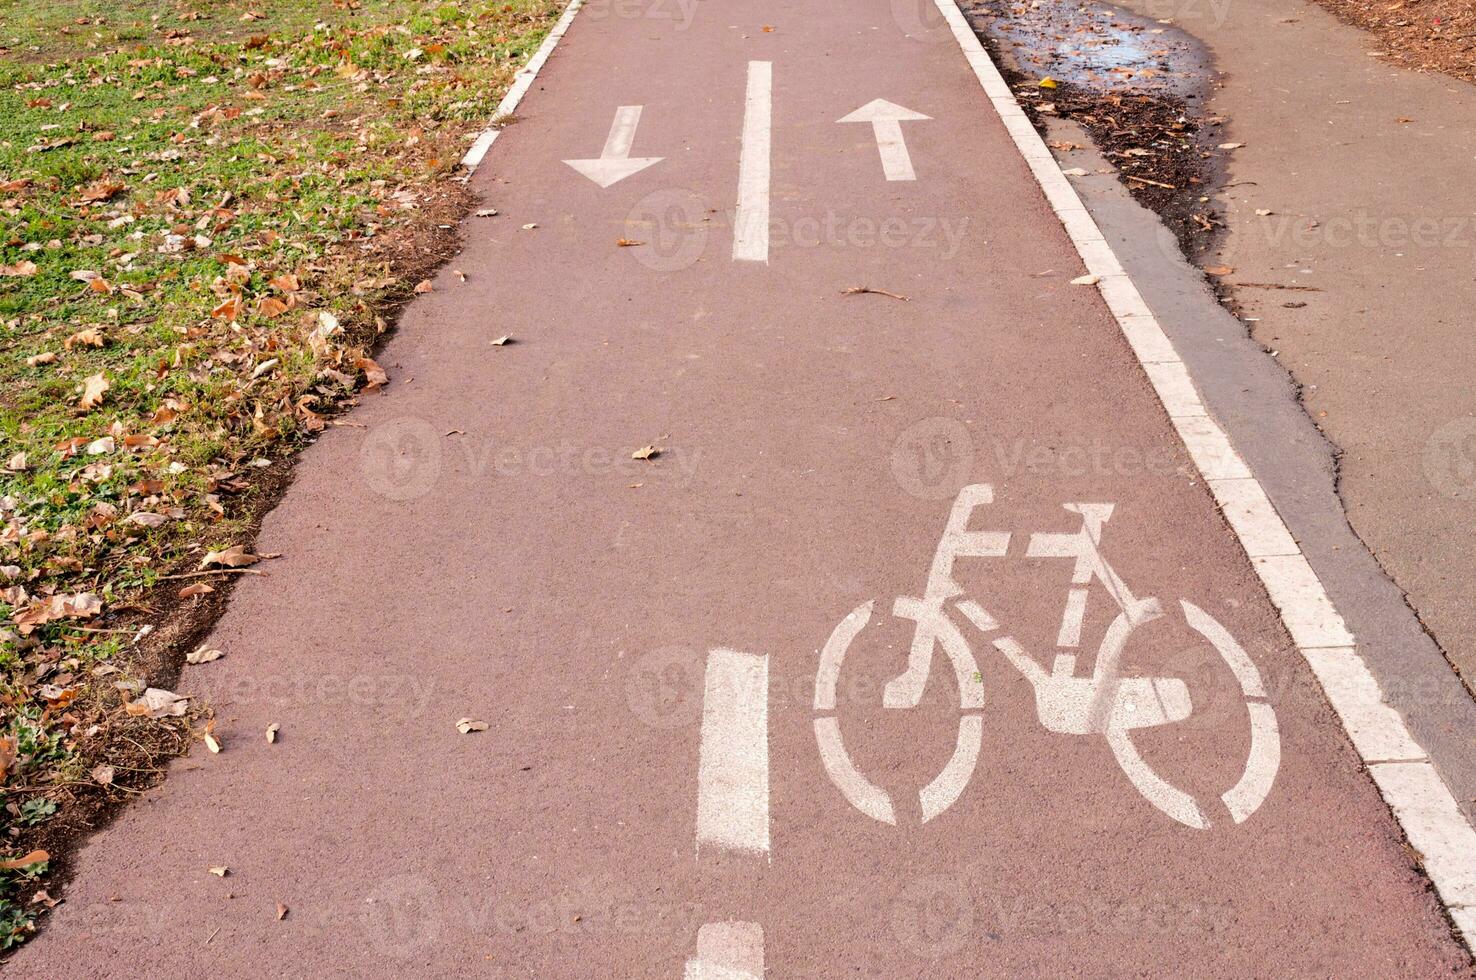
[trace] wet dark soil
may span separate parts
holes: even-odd
[[[1219,120],[1203,108],[1217,80],[1207,52],[1198,40],[1165,22],[1157,22],[1105,3],[1080,4],[1050,0],[963,0],[960,6],[977,34],[989,49],[1027,114],[1048,142],[1050,120],[1067,118],[1081,125],[1112,164],[1134,198],[1160,216],[1190,258],[1201,255],[1215,242],[1221,223],[1211,202],[1212,190],[1224,178]],[[1053,142],[1052,149],[1069,150],[1071,146]]]

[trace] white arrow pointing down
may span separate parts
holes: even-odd
[[[612,125],[601,155],[598,159],[579,159],[562,161],[591,180],[604,189],[664,159],[659,157],[645,158],[629,158],[643,106],[620,106],[616,111]]]
[[[839,122],[871,122],[885,176],[888,181],[915,181],[916,177],[900,124],[903,121],[928,120],[932,118],[882,99],[876,99],[837,121]]]

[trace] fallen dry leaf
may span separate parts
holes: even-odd
[[[29,468],[27,454],[24,452],[19,452],[12,456],[5,465],[5,469],[10,472],[24,472]]]
[[[267,728],[265,733],[266,741],[270,744],[275,743],[277,739],[277,735],[280,730],[280,725],[277,723],[272,723]]]
[[[207,645],[203,645],[187,654],[186,661],[190,664],[203,664],[217,660],[225,655],[222,650],[211,648]]]
[[[46,352],[28,357],[26,361],[27,365],[32,367],[54,363],[58,360],[58,355],[54,352]]]
[[[79,404],[83,409],[90,410],[99,406],[103,401],[105,394],[110,389],[110,384],[105,376],[105,372],[100,372],[85,379],[83,392],[79,400]]]
[[[105,339],[100,330],[96,328],[86,328],[70,335],[63,342],[64,349],[70,351],[79,346],[86,346],[100,348],[105,345]]]
[[[457,731],[463,734],[486,731],[489,727],[486,722],[465,717],[458,720],[456,724]]]
[[[189,598],[200,595],[212,593],[216,590],[209,585],[204,583],[196,583],[182,588],[178,593],[180,598]]]
[[[209,873],[218,877],[223,878],[229,874],[229,868],[226,866],[212,866],[207,869]]]
[[[104,764],[93,767],[89,773],[95,782],[101,785],[112,785],[115,775],[115,770],[113,766]]]
[[[513,342],[513,338],[508,335],[503,335],[491,341],[492,345],[499,346],[504,346]]]
[[[21,635],[28,635],[38,626],[57,620],[71,618],[92,618],[101,612],[103,605],[102,598],[93,593],[81,593],[74,595],[57,594],[43,599],[35,599],[31,603],[16,610],[11,616]]]
[[[222,319],[232,322],[238,318],[242,308],[242,301],[240,296],[232,295],[212,309],[211,316],[215,318]]]
[[[424,294],[433,291],[433,284],[429,279],[423,280],[416,284],[413,291],[416,294]]]
[[[1233,150],[1241,148],[1246,144],[1235,142],[1228,142],[1217,145],[1220,150]]]
[[[1038,82],[1038,87],[1046,89],[1054,89],[1058,88],[1058,83],[1051,77],[1047,76]]]
[[[183,716],[188,709],[188,698],[167,690],[152,687],[145,690],[144,694],[136,701],[125,704],[125,710],[130,716],[145,716],[154,719]]]
[[[33,261],[25,260],[14,264],[6,265],[0,265],[0,277],[27,277],[36,275],[38,271],[37,265]]]
[[[206,732],[202,738],[208,750],[213,754],[219,754],[222,750],[222,746],[212,733]]]
[[[286,904],[278,903],[276,907],[276,917],[279,921],[285,918],[288,914],[290,910]]]
[[[371,358],[363,357],[356,362],[356,366],[365,373],[366,379],[365,389],[372,391],[388,383],[387,373]]]
[[[620,247],[631,247],[643,245],[643,241],[622,238],[617,239],[616,245]]]
[[[641,460],[648,460],[656,458],[663,452],[663,448],[652,445],[646,445],[634,451],[631,456],[632,459]]]
[[[1213,266],[1204,268],[1205,273],[1211,276],[1222,277],[1233,274],[1235,268],[1227,266]]]
[[[1085,275],[1073,279],[1070,281],[1072,285],[1095,285],[1101,281],[1101,276],[1095,275]]]
[[[200,564],[200,568],[204,569],[214,565],[235,568],[248,566],[254,564],[260,560],[260,556],[247,552],[244,545],[235,545],[218,551],[209,551]]]
[[[48,852],[40,849],[36,849],[18,858],[4,860],[0,860],[0,870],[17,870],[30,865],[50,860]]]

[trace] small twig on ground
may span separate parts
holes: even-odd
[[[1123,174],[1126,179],[1167,189],[1171,189],[1175,190],[1179,189],[1176,185],[1127,174]]]
[[[875,294],[887,296],[902,301],[908,301],[908,297],[891,291],[869,287],[864,286],[851,286],[841,291],[842,295]]]
[[[267,576],[266,572],[248,568],[220,568],[194,572],[160,576],[157,581],[177,580],[194,578],[218,574],[246,574],[262,576]]]
[[[1239,287],[1308,292],[1322,292],[1322,288],[1297,285],[1292,285],[1272,283],[1250,282],[1236,282],[1234,286]]]

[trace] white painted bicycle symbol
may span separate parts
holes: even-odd
[[[1065,509],[1081,518],[1076,531],[1030,533],[1027,557],[1072,559],[1075,565],[1056,646],[1066,652],[1079,646],[1092,581],[1102,584],[1119,610],[1099,645],[1092,674],[1078,677],[1075,653],[1059,652],[1048,671],[1010,635],[996,635],[991,644],[1032,685],[1039,722],[1050,732],[1074,735],[1102,735],[1131,784],[1159,810],[1186,826],[1206,830],[1211,824],[1195,797],[1162,778],[1141,756],[1130,735],[1133,730],[1167,725],[1190,718],[1193,708],[1186,683],[1177,677],[1120,677],[1119,665],[1128,640],[1139,626],[1168,615],[1157,598],[1136,598],[1099,551],[1102,529],[1114,510],[1111,503],[1067,503]],[[936,647],[953,665],[961,712],[955,749],[941,772],[918,793],[923,823],[943,813],[961,796],[977,764],[983,727],[984,685],[970,645],[949,611],[955,610],[983,635],[1000,633],[1001,625],[954,581],[954,562],[961,557],[1005,557],[1010,533],[968,530],[974,510],[993,501],[990,484],[966,485],[958,494],[929,572],[923,597],[897,597],[891,614],[915,622],[907,670],[884,686],[883,706],[892,710],[917,707],[927,686]],[[1280,738],[1276,719],[1255,664],[1222,625],[1193,603],[1183,599],[1178,604],[1187,625],[1214,646],[1238,682],[1247,707],[1251,745],[1239,780],[1220,797],[1236,825],[1252,815],[1268,795],[1280,763]],[[835,628],[822,650],[816,681],[814,729],[825,770],[847,800],[861,812],[885,824],[897,824],[891,797],[855,768],[844,745],[835,711],[837,685],[846,653],[873,615],[874,599],[857,607]]]

